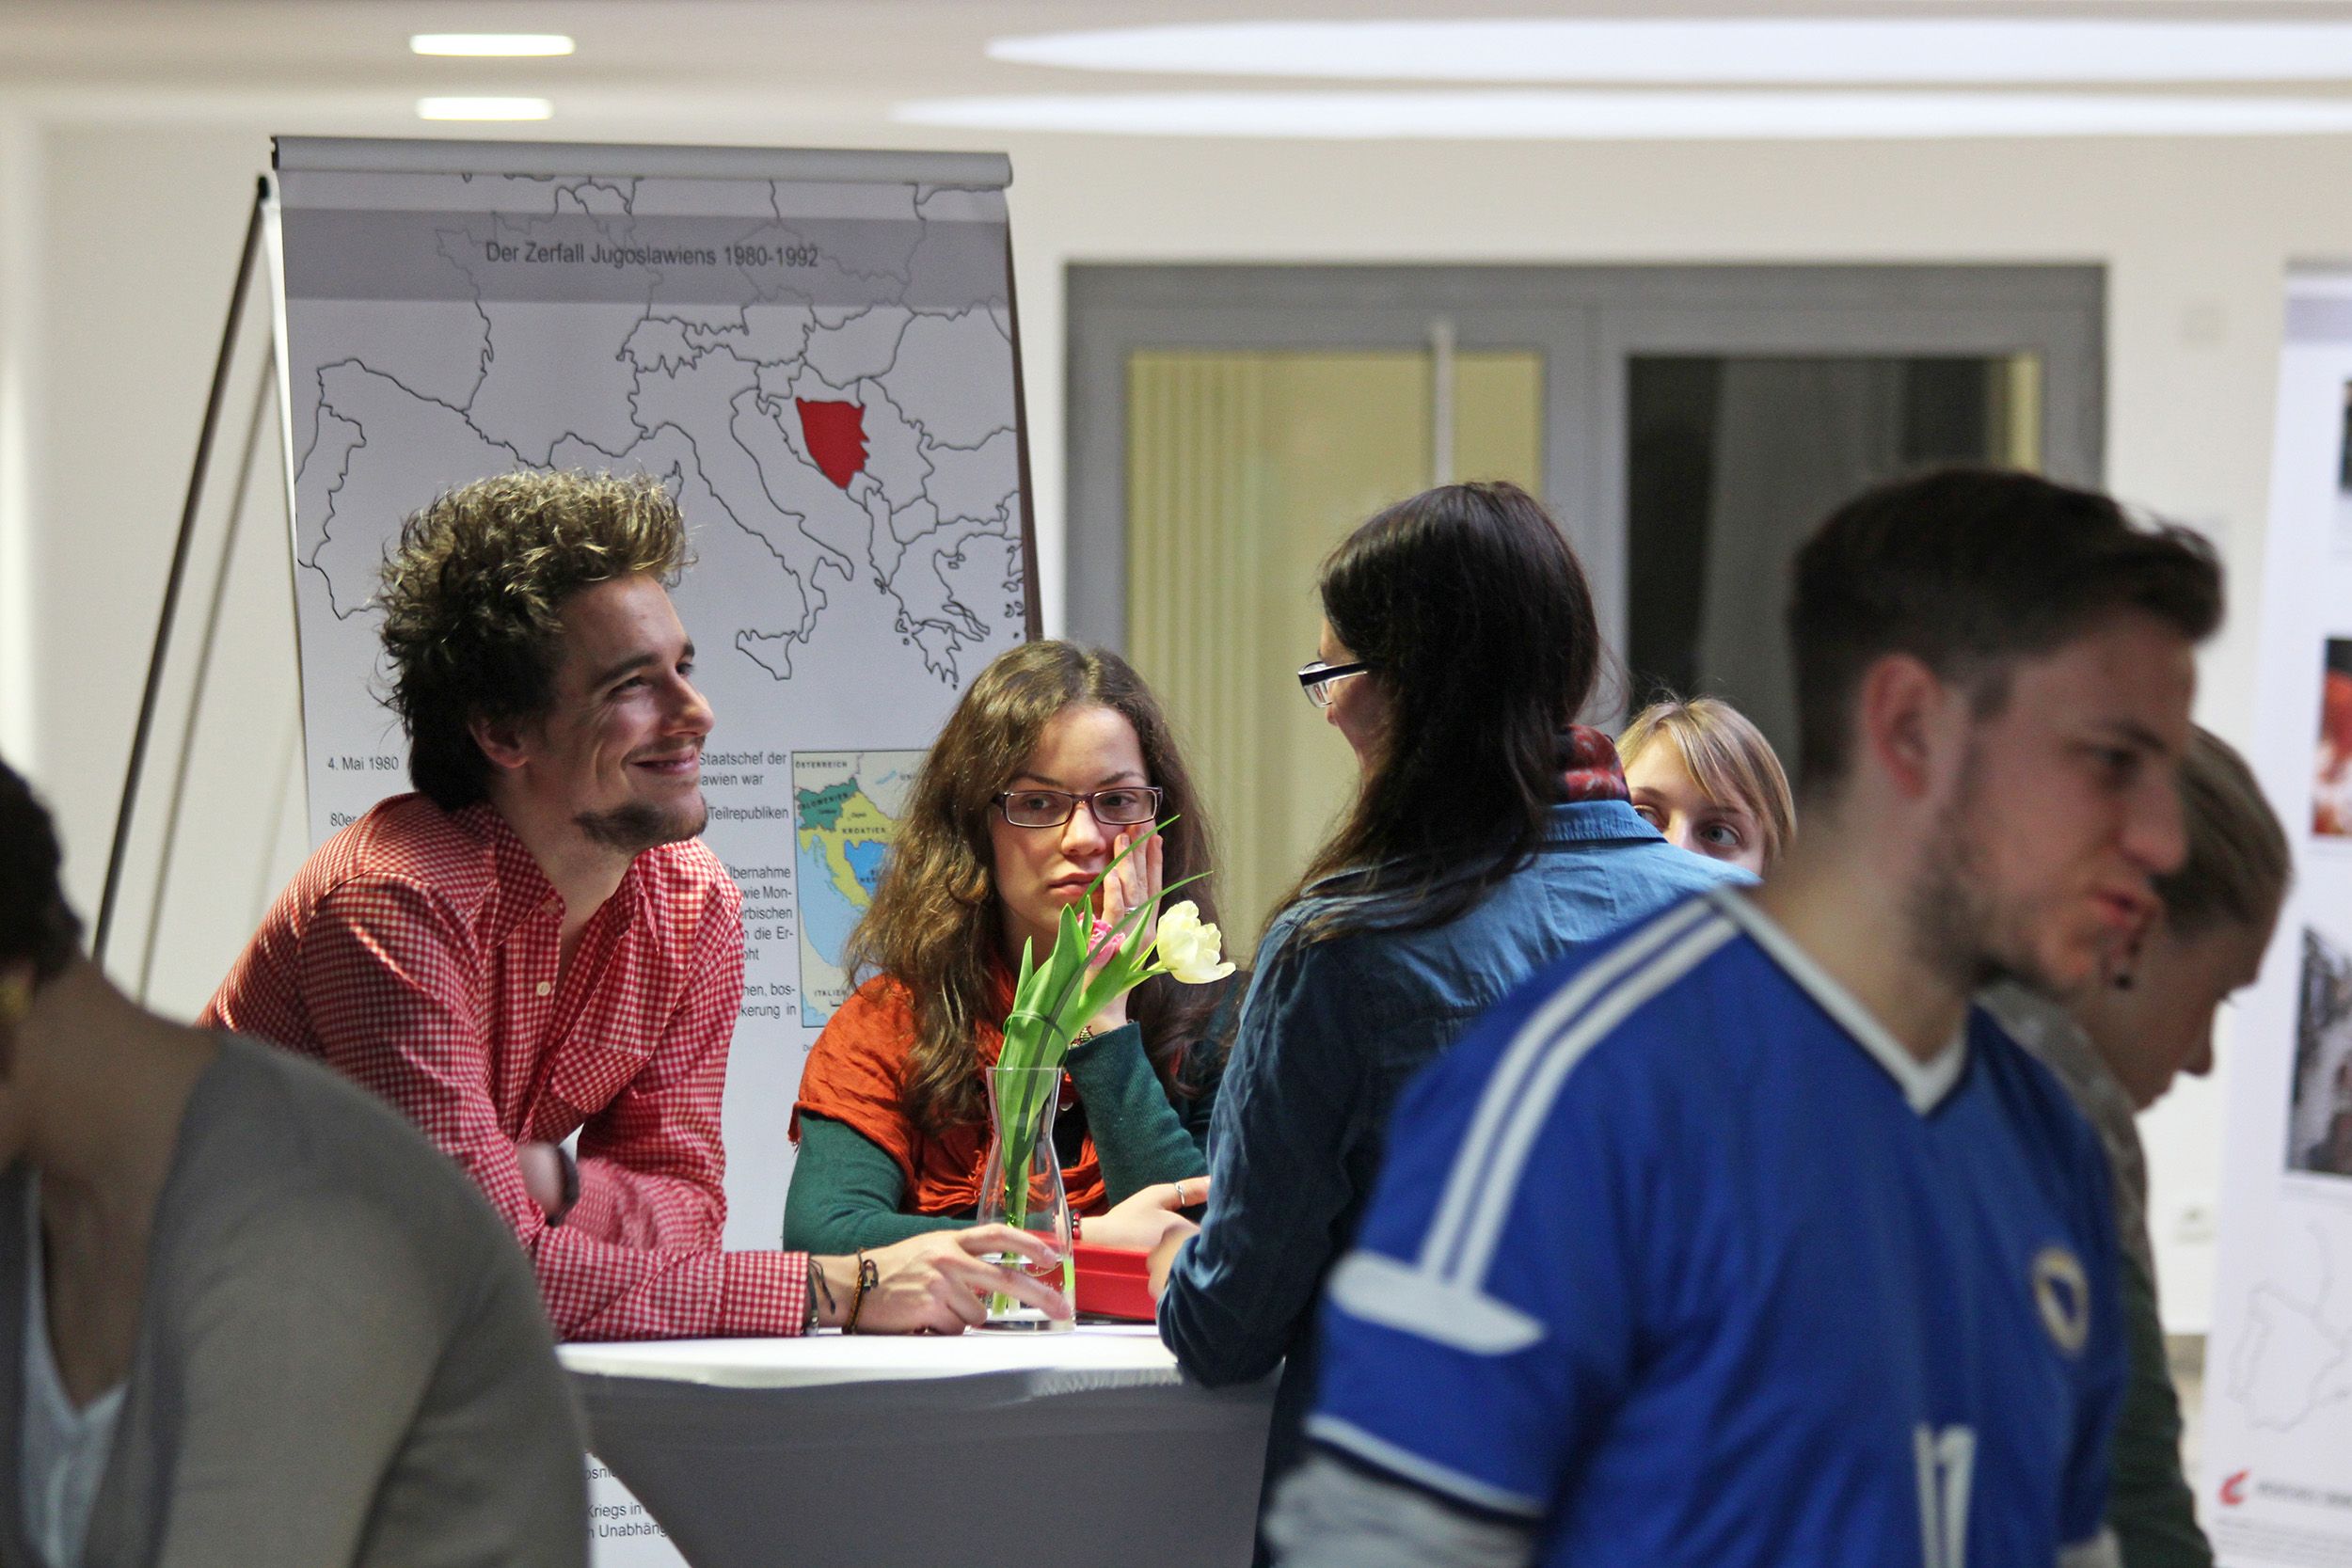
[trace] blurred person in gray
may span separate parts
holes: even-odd
[[[84,954],[57,879],[59,850],[50,818],[19,776],[0,764],[0,1564],[8,1568],[321,1568],[348,1564],[582,1568],[588,1554],[582,1433],[526,1259],[471,1182],[390,1109],[328,1070],[257,1042],[175,1025],[132,1004]]]
[[[1979,999],[2011,1036],[2057,1073],[2101,1136],[2113,1172],[2131,1379],[2114,1436],[2108,1517],[2126,1568],[2212,1568],[2214,1552],[2198,1525],[2180,1454],[2182,1418],[2166,1354],[2147,1221],[2147,1172],[2134,1117],[2165,1094],[2179,1071],[2202,1076],[2213,1068],[2212,1027],[2220,1002],[2256,979],[2290,879],[2291,863],[2285,833],[2246,764],[2224,741],[2200,728],[2183,760],[2178,781],[2189,849],[2180,870],[2154,882],[2162,906],[2082,990],[2056,1002],[2006,980],[1988,989]]]

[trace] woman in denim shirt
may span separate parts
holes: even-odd
[[[1211,1201],[1201,1228],[1171,1236],[1153,1256],[1160,1333],[1189,1377],[1213,1387],[1257,1380],[1284,1365],[1266,1456],[1266,1490],[1293,1464],[1315,1382],[1314,1307],[1327,1271],[1348,1247],[1375,1182],[1389,1114],[1406,1082],[1524,978],[1570,949],[1721,881],[1754,879],[1724,863],[1677,850],[1630,808],[1607,737],[1570,725],[1594,690],[1602,652],[1588,587],[1578,560],[1536,500],[1507,483],[1444,485],[1395,505],[1361,525],[1326,562],[1318,587],[1325,618],[1319,658],[1299,679],[1357,752],[1363,770],[1357,800],[1263,935],[1211,1128]]]

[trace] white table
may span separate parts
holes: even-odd
[[[878,1568],[984,1568],[998,1561],[1028,1568],[1241,1568],[1249,1561],[1273,1383],[1214,1392],[1186,1384],[1150,1325],[1103,1325],[1059,1334],[971,1334],[951,1338],[873,1337],[569,1344],[560,1351],[590,1418],[593,1449],[660,1523],[692,1568],[807,1563]]]

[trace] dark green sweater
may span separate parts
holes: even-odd
[[[2121,1291],[2129,1354],[2130,1379],[2113,1439],[2107,1524],[2115,1530],[2125,1568],[2213,1568],[2215,1554],[2196,1520],[2193,1497],[2183,1473],[2180,1450],[2183,1418],[2169,1370],[2153,1282],[2128,1248],[2121,1256]]]
[[[2081,1029],[2061,1006],[2004,981],[1979,996],[2011,1037],[2055,1071],[2102,1137],[2113,1172],[2120,1245],[2119,1295],[2125,1324],[2130,1374],[2112,1440],[2106,1523],[2116,1535],[2124,1568],[2212,1568],[2214,1555],[2197,1522],[2180,1455],[2182,1418],[2167,1358],[2146,1230],[2146,1168],[2130,1101]]]
[[[1197,1041],[1185,1054],[1184,1084],[1200,1093],[1171,1101],[1144,1053],[1141,1030],[1132,1023],[1073,1046],[1066,1063],[1096,1149],[1108,1199],[1114,1205],[1147,1186],[1204,1175],[1207,1130],[1222,1067],[1222,1050],[1211,1041]],[[801,1143],[788,1193],[781,1241],[786,1249],[835,1256],[879,1247],[925,1232],[971,1225],[972,1219],[904,1213],[904,1175],[889,1153],[847,1124],[803,1111]]]

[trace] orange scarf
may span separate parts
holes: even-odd
[[[891,1155],[906,1180],[900,1212],[946,1217],[969,1214],[977,1206],[989,1131],[985,1121],[926,1133],[908,1115],[901,1101],[907,1063],[916,1035],[912,999],[905,987],[886,975],[868,980],[834,1012],[805,1063],[789,1132],[797,1143],[802,1112],[833,1118],[851,1128]],[[1067,1196],[1073,1213],[1100,1213],[1108,1208],[1096,1150],[1089,1133],[1076,1162],[1062,1170]],[[1003,1044],[1000,1022],[982,1022],[976,1027],[977,1053],[982,1069],[994,1064]],[[997,1021],[1012,1007],[1012,975],[999,964],[994,970],[991,1006]]]

